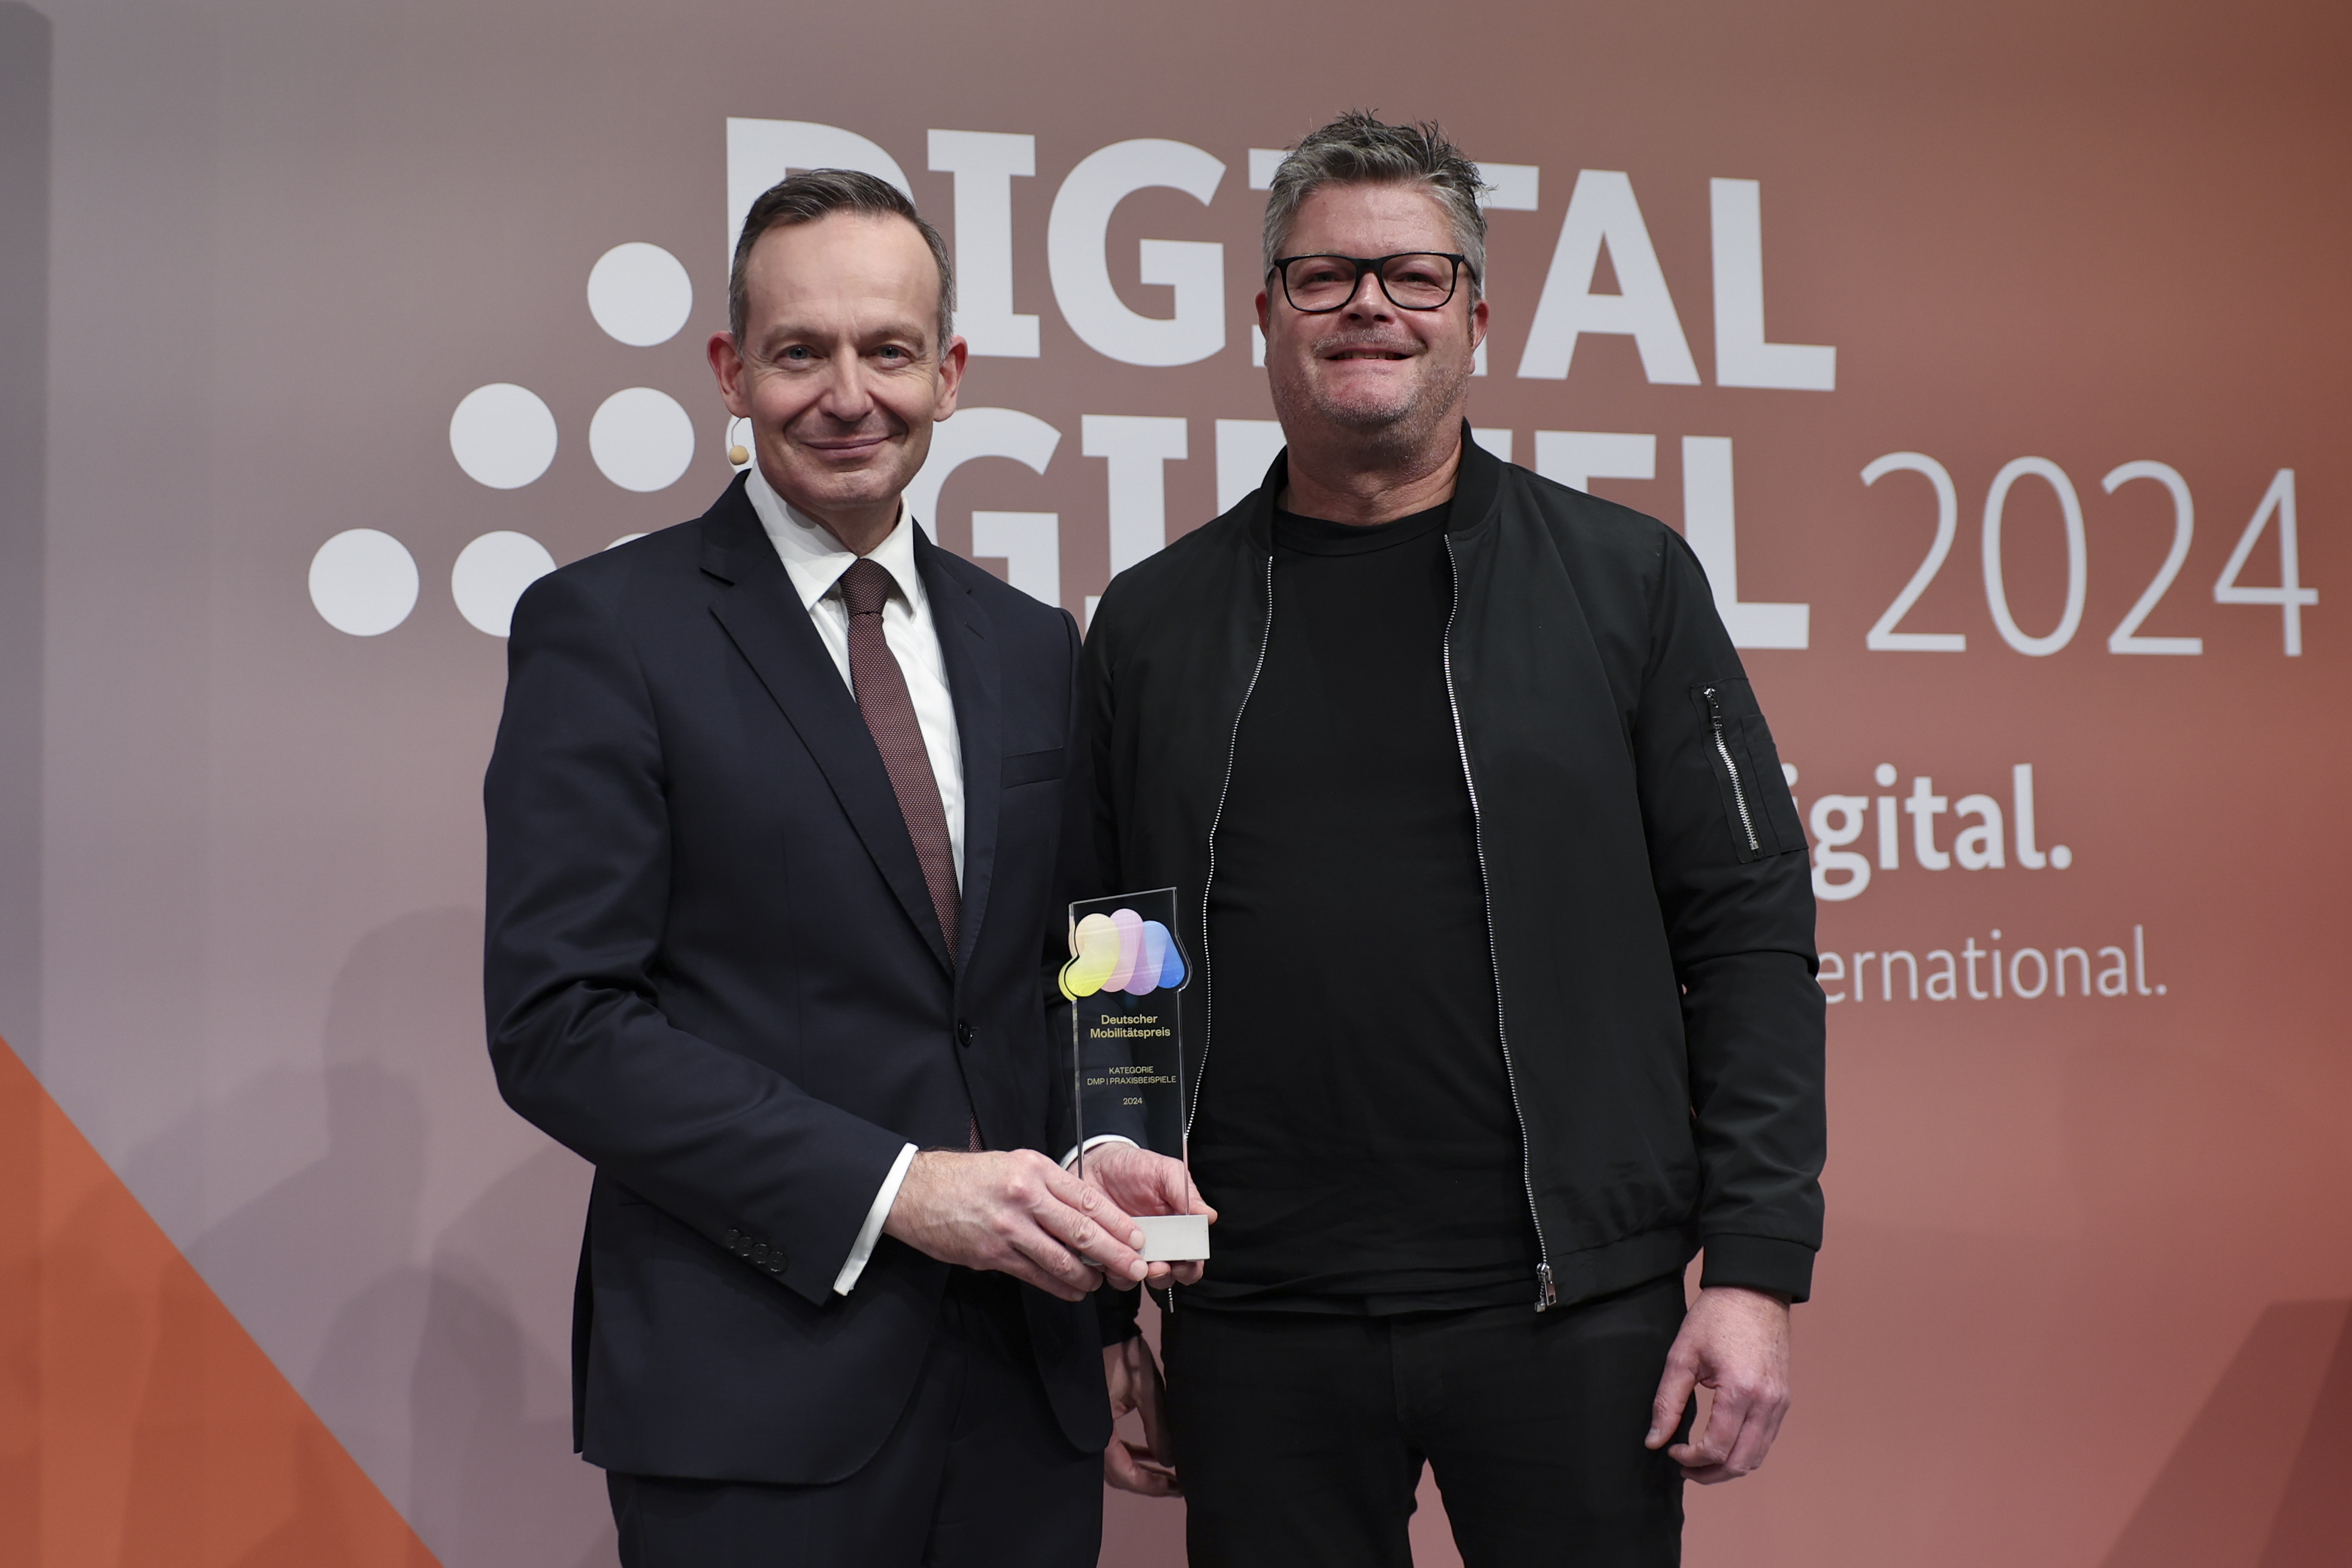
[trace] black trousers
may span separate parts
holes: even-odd
[[[1680,1562],[1683,1480],[1674,1460],[1642,1447],[1656,1387],[1685,1307],[1679,1276],[1611,1297],[1540,1315],[1524,1305],[1388,1318],[1180,1310],[1162,1321],[1170,1414],[1187,1501],[1191,1568],[1412,1568],[1408,1527],[1424,1460],[1433,1467],[1465,1568],[1670,1568]]]
[[[1014,1287],[1004,1276],[957,1270],[942,1305],[942,1322],[906,1410],[875,1458],[850,1478],[828,1485],[777,1486],[607,1474],[623,1568],[1095,1568],[1099,1549],[1102,1512],[1101,1458],[1070,1445],[1047,1402]]]

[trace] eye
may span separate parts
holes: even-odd
[[[812,351],[805,344],[793,344],[783,349],[777,356],[780,362],[785,363],[804,363],[814,358]]]

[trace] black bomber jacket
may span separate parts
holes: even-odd
[[[1539,1247],[1538,1310],[1600,1296],[1677,1271],[1704,1248],[1704,1281],[1806,1298],[1822,1235],[1824,1145],[1824,999],[1814,978],[1813,906],[1803,834],[1773,742],[1697,561],[1678,534],[1654,520],[1502,462],[1470,440],[1467,428],[1448,533],[1455,600],[1444,652],[1486,889],[1505,1061],[1522,1130],[1525,1186]],[[1087,638],[1097,849],[1107,889],[1178,888],[1184,944],[1200,958],[1182,1013],[1188,1128],[1201,1074],[1216,1071],[1215,954],[1203,937],[1216,826],[1240,721],[1267,644],[1272,602],[1272,513],[1287,469],[1278,456],[1262,486],[1233,510],[1118,576],[1102,597]]]

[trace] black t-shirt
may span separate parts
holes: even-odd
[[[1535,1296],[1535,1239],[1523,1181],[1520,1132],[1501,1052],[1493,967],[1473,817],[1442,661],[1453,592],[1444,507],[1381,525],[1346,525],[1276,512],[1273,634],[1239,729],[1230,786],[1217,829],[1208,916],[1214,1019],[1190,1150],[1196,1180],[1221,1215],[1203,1282],[1182,1294],[1187,1306],[1382,1313],[1527,1301]]]

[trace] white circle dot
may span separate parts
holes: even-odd
[[[473,390],[457,405],[451,417],[449,437],[452,453],[461,468],[473,479],[491,489],[510,489],[529,485],[547,470],[557,450],[558,434],[554,418],[544,402],[529,389],[511,384],[490,384]]]
[[[451,571],[451,591],[458,610],[474,627],[492,637],[508,637],[514,605],[530,584],[556,568],[551,554],[538,542],[520,532],[499,531],[478,537],[461,551]]]
[[[341,531],[322,544],[314,555],[309,573],[309,592],[317,613],[335,629],[357,637],[376,637],[399,626],[412,611],[419,594],[419,575],[412,554],[393,535],[365,528]]]
[[[1881,763],[1874,768],[1874,776],[1876,784],[1882,787],[1892,787],[1896,781],[1896,770],[1892,764]]]
[[[632,241],[609,249],[593,267],[587,283],[588,306],[600,327],[615,340],[632,346],[651,346],[669,340],[684,326],[691,311],[693,292],[688,273],[672,254],[656,245]]]
[[[2154,988],[2157,994],[2162,995],[2167,994],[2167,987],[2164,984],[2159,984]]]
[[[676,399],[654,388],[632,387],[614,394],[601,405],[590,424],[589,447],[596,465],[613,483],[632,491],[647,492],[663,489],[679,479],[692,460],[695,441],[691,418]]]
[[[2073,855],[2070,847],[2064,845],[2056,845],[2049,852],[2049,859],[2052,866],[2062,870],[2069,868],[2073,861]]]

